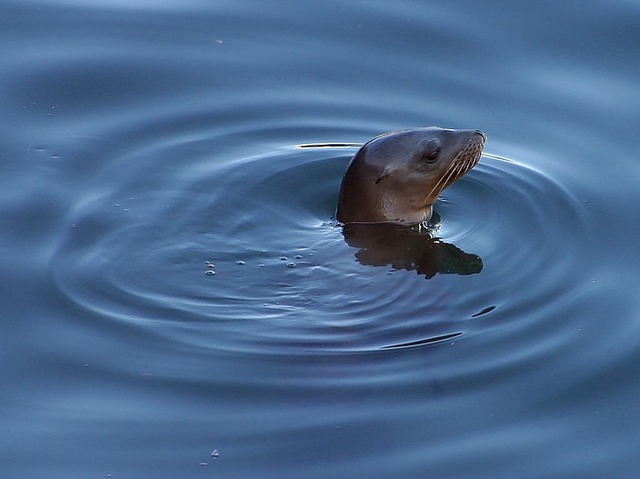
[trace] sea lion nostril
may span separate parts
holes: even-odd
[[[475,132],[480,135],[481,135],[484,141],[488,140],[487,139],[487,137],[482,130],[476,129]]]

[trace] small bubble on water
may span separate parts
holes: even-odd
[[[297,255],[296,254],[295,259],[302,259],[302,255]]]
[[[207,275],[212,276],[216,274],[214,270],[210,269],[209,269],[204,273]]]
[[[241,260],[240,260],[235,264],[240,265],[245,265],[245,262]]]
[[[290,262],[292,263],[288,263],[287,266],[289,268],[294,268],[296,267],[296,263]]]
[[[280,259],[282,261],[287,261],[288,259],[287,257],[283,256],[281,256]]]

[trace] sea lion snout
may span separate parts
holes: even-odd
[[[394,131],[377,136],[361,147],[351,160],[342,181],[336,215],[337,220],[342,223],[379,223],[384,222],[410,225],[429,220],[432,213],[432,207],[441,192],[460,178],[476,165],[480,158],[487,136],[480,130],[457,130],[429,127],[417,129]]]

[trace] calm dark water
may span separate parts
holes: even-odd
[[[0,101],[0,202],[2,410],[0,417],[0,472],[10,478],[197,478],[639,477],[640,471],[640,307],[638,302],[640,197],[637,128],[640,121],[640,5],[637,1],[543,2],[399,1],[261,1],[2,1]],[[361,243],[369,240],[336,225],[333,215],[341,177],[355,147],[299,148],[302,144],[361,143],[386,130],[430,125],[483,129],[490,138],[479,166],[443,194],[436,208],[440,221],[433,255],[441,259],[435,267],[381,260]],[[423,250],[427,238],[397,238]]]

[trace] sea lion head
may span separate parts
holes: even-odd
[[[457,130],[429,127],[391,132],[377,136],[362,146],[352,159],[342,180],[336,217],[340,223],[377,223],[384,222],[411,225],[430,220],[432,207],[440,193],[474,167],[480,158],[487,137],[479,130]]]

